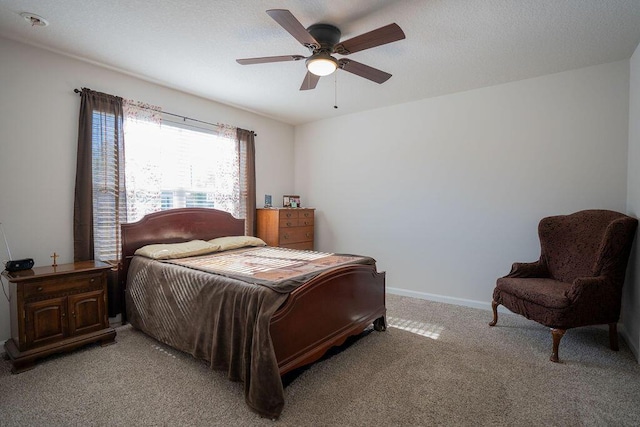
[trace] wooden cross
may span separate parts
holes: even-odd
[[[54,252],[52,256],[50,257],[53,258],[53,262],[52,267],[57,267],[57,265],[58,265],[56,261],[59,256],[59,255]]]

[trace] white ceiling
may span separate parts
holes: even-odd
[[[293,125],[355,112],[572,69],[630,58],[640,40],[640,0],[281,0],[0,0],[0,35],[99,64],[192,94],[253,111]],[[315,90],[298,91],[306,71],[303,61],[241,66],[234,59],[295,54],[308,56],[309,52],[264,12],[274,8],[289,9],[305,27],[315,23],[330,23],[340,28],[344,40],[394,22],[404,30],[407,39],[352,54],[349,58],[393,74],[390,80],[380,85],[341,70],[337,71],[337,86],[333,75],[321,79]],[[41,15],[51,24],[46,27],[31,27],[20,15],[21,11]],[[99,84],[88,76],[86,86],[100,91]],[[336,96],[339,109],[333,109]]]

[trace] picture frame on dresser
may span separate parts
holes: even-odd
[[[300,202],[300,196],[298,195],[284,195],[283,198],[283,207],[288,208],[297,208],[301,207]]]

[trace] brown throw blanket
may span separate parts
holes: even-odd
[[[371,258],[326,254],[316,257],[313,252],[291,251],[292,255],[299,254],[288,261],[277,257],[284,254],[277,249],[269,258],[264,256],[269,248],[251,248],[201,257],[161,262],[138,256],[134,257],[129,268],[126,299],[128,319],[133,326],[164,343],[208,361],[213,369],[225,370],[229,379],[244,382],[245,401],[253,410],[268,418],[278,418],[284,406],[284,392],[269,330],[271,317],[287,298],[289,292],[302,283],[330,268],[351,262],[367,264],[374,262]],[[265,267],[265,263],[284,264],[283,269],[273,270]],[[216,262],[206,263],[204,258],[213,258]],[[237,261],[242,258],[252,253],[243,261]],[[303,254],[311,259],[302,260]],[[206,271],[217,271],[218,275]]]

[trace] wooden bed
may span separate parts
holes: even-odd
[[[323,272],[290,292],[283,303],[271,317],[269,330],[280,376],[294,369],[318,360],[329,348],[342,344],[350,336],[359,334],[373,323],[375,330],[385,330],[385,274],[377,272],[376,266],[359,264],[342,266]],[[138,222],[122,225],[122,257],[121,284],[126,293],[127,277],[131,261],[137,249],[149,244],[186,242],[195,239],[208,240],[219,237],[244,235],[244,222],[225,212],[206,208],[186,208],[158,212],[148,215]],[[123,321],[127,321],[126,306],[123,310]]]

